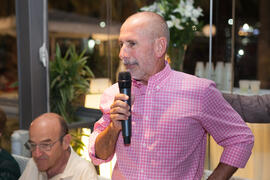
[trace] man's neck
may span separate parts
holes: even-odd
[[[70,151],[70,147],[69,150],[65,151],[61,157],[58,161],[58,163],[53,167],[47,171],[46,172],[46,173],[48,177],[48,179],[53,177],[63,172],[64,172],[65,169],[67,164],[70,157],[71,152]]]

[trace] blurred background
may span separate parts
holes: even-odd
[[[209,30],[210,0],[196,0],[195,5],[203,9],[203,16],[199,18],[202,26],[190,44],[186,47],[185,52],[182,71],[205,78],[209,78],[216,82],[218,87],[222,92],[237,93],[247,95],[255,95],[270,94],[270,4],[268,0],[227,0],[214,0],[213,5],[212,53],[211,64],[213,68],[209,67]],[[120,26],[126,18],[143,7],[152,4],[155,0],[101,0],[97,1],[91,0],[48,0],[48,21],[49,57],[50,61],[54,61],[58,43],[63,56],[72,44],[78,54],[85,50],[85,54],[88,58],[86,64],[95,76],[88,92],[81,98],[77,100],[80,105],[86,104],[90,108],[98,110],[98,102],[100,95],[105,88],[117,80],[117,74],[122,68],[118,55],[119,51],[118,38]],[[10,137],[14,130],[18,130],[20,126],[19,120],[18,87],[18,61],[15,4],[15,0],[1,0],[0,5],[0,106],[6,113],[8,117],[6,134],[1,141],[2,147],[11,151]],[[245,170],[240,171],[237,175],[251,179],[268,179],[270,175],[266,169],[270,167],[270,156],[269,139],[270,131],[268,125],[260,124],[252,131],[258,133],[255,137],[260,147],[254,154]],[[209,140],[206,169],[213,169],[218,160],[220,150]],[[249,85],[247,90],[240,89],[239,80],[260,81],[260,89],[253,91]],[[227,63],[232,68],[226,73],[230,74],[228,81],[229,85],[225,87],[226,81],[218,79],[219,75],[224,78],[224,74],[218,74],[221,66],[224,72]],[[88,131],[79,127],[74,134],[83,134]],[[196,69],[200,63],[202,69]],[[263,164],[255,165],[267,159]],[[90,104],[85,101],[90,98]],[[108,169],[112,169],[111,163]],[[233,14],[236,16],[233,21]]]

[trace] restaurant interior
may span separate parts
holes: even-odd
[[[86,91],[71,101],[75,112],[68,121],[74,138],[85,144],[84,148],[77,148],[76,152],[86,159],[90,161],[87,149],[89,135],[93,129],[94,124],[102,115],[99,106],[100,97],[105,89],[116,82],[118,73],[125,69],[118,56],[119,50],[118,38],[121,25],[128,16],[155,2],[155,0],[102,0],[98,1],[84,0],[1,0],[0,11],[0,107],[8,117],[6,134],[1,137],[0,146],[6,149],[11,153],[28,157],[32,156],[23,146],[19,147],[18,142],[22,144],[28,140],[28,128],[34,117],[55,107],[51,97],[60,90],[52,87],[52,78],[50,66],[55,60],[59,49],[62,56],[71,51],[76,54],[84,53],[87,58],[86,66],[90,69],[91,73],[87,78],[88,86]],[[270,176],[270,149],[270,35],[270,2],[266,0],[194,0],[194,6],[202,8],[202,14],[198,19],[193,35],[183,46],[180,58],[168,53],[168,61],[179,58],[179,63],[175,69],[183,72],[214,81],[217,87],[228,101],[243,118],[254,134],[255,142],[252,154],[245,168],[239,170],[234,174],[235,178],[254,180],[268,180]],[[205,172],[211,172],[217,165],[223,149],[209,135],[207,145],[205,164]],[[110,179],[115,160],[96,167],[97,171],[102,177]],[[247,104],[241,104],[241,100],[246,101],[245,98],[250,98]],[[79,146],[73,141],[74,148]],[[30,29],[37,31],[35,32],[27,31]],[[70,48],[75,48],[74,52]],[[233,97],[235,101],[230,101]]]

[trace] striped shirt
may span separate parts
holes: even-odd
[[[181,179],[188,180],[199,180],[203,174],[206,147],[207,133],[211,135],[219,145],[223,146],[224,150],[222,155],[220,161],[229,165],[237,167],[244,167],[250,156],[254,140],[253,134],[242,119],[224,99],[212,81],[195,77],[184,73],[171,70],[170,66],[166,65],[164,69],[150,78],[147,86],[135,81],[132,82],[132,96],[134,96],[134,101],[132,105],[132,136],[130,146],[125,146],[120,132],[115,151],[117,159],[116,165],[113,172],[112,179],[115,180],[123,179],[134,180],[177,180]],[[110,161],[112,157],[105,161],[95,157],[95,149],[94,145],[96,137],[109,125],[110,121],[109,112],[110,106],[113,102],[115,94],[119,93],[118,85],[115,84],[105,91],[101,99],[100,107],[103,112],[103,116],[95,125],[94,130],[90,137],[89,146],[89,154],[94,164]]]

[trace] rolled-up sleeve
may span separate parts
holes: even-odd
[[[216,89],[214,84],[210,84],[210,86],[204,90],[204,94],[202,98],[201,108],[202,115],[201,122],[203,126],[219,145],[221,145],[224,149],[220,161],[226,164],[236,167],[240,168],[244,168],[251,154],[254,143],[254,137],[250,129],[241,117],[230,105],[222,96],[222,94]]]
[[[88,152],[89,150],[89,155],[92,161],[95,165],[98,165],[105,162],[109,162],[113,157],[113,155],[106,160],[103,160],[96,157],[95,150],[95,143],[96,139],[100,133],[101,132],[108,126],[105,126],[107,123],[103,121],[105,120],[102,118],[97,122],[95,124],[93,134],[92,132],[89,139]]]
[[[103,116],[96,122],[94,126],[94,130],[91,134],[89,138],[88,150],[90,158],[95,165],[98,165],[105,162],[109,162],[113,157],[113,155],[108,158],[109,159],[103,160],[96,157],[95,148],[95,143],[96,139],[101,132],[105,130],[110,123],[111,122],[110,117],[110,112],[109,114],[111,104],[113,103],[115,94],[119,93],[118,87],[117,84],[115,84],[109,88],[105,90],[101,98],[100,104],[100,108],[103,114]]]

